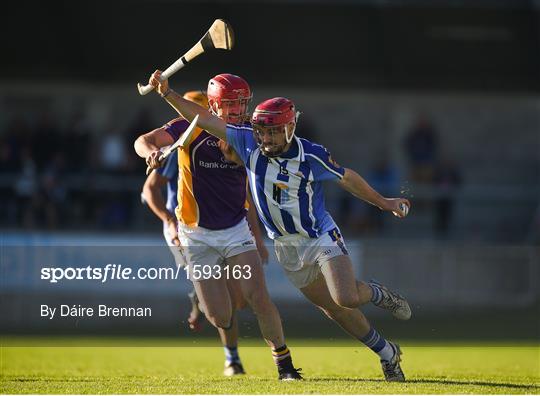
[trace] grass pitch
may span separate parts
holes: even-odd
[[[215,341],[158,341],[149,346],[148,340],[120,343],[110,339],[109,346],[102,340],[72,341],[72,346],[45,346],[43,340],[35,339],[35,346],[22,346],[20,341],[3,339],[0,353],[1,375],[0,392],[6,394],[22,393],[79,394],[91,393],[138,394],[152,393],[183,394],[318,394],[415,393],[532,394],[540,392],[540,348],[537,344],[461,346],[448,344],[442,345],[425,345],[403,342],[403,368],[409,382],[404,383],[386,383],[383,378],[377,356],[359,344],[340,341],[333,344],[302,340],[289,340],[288,344],[292,351],[295,365],[302,368],[306,381],[281,383],[276,380],[277,375],[268,349],[253,341],[249,347],[243,340],[239,351],[248,375],[237,378],[222,377],[223,352]],[[28,345],[28,339],[24,339],[24,345]]]

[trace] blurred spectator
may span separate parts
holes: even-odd
[[[527,240],[532,243],[534,243],[540,245],[540,201],[537,206],[533,217],[531,221],[530,228],[527,236]]]
[[[434,175],[434,186],[436,189],[435,210],[435,231],[441,236],[447,236],[453,215],[454,211],[454,204],[456,191],[461,184],[462,180],[460,172],[454,162],[447,157],[443,157],[436,167]]]
[[[100,164],[102,168],[108,171],[120,171],[125,169],[127,164],[127,149],[125,145],[125,140],[118,131],[111,131],[105,134],[101,140],[101,145],[99,152],[101,155],[100,160]]]
[[[38,167],[43,168],[52,156],[53,153],[60,148],[66,149],[60,135],[60,130],[57,124],[53,120],[55,119],[50,112],[45,109],[39,116],[37,125],[34,127],[32,146],[36,148],[33,153],[34,159]]]
[[[140,159],[132,148],[133,143],[136,137],[143,133],[150,131],[160,125],[154,123],[150,113],[147,109],[144,108],[138,111],[129,125],[123,124],[118,125],[118,121],[115,110],[111,114],[109,124],[102,135],[98,137],[99,141],[96,151],[100,153],[100,157],[97,158],[100,168],[107,171],[144,173],[146,166]]]
[[[15,145],[11,144],[7,139],[0,139],[0,168],[2,172],[11,172],[16,171],[19,167],[19,160],[17,157],[15,150]]]
[[[21,166],[21,148],[26,147],[31,150],[35,143],[33,137],[33,132],[29,127],[25,119],[21,117],[15,116],[9,121],[4,135],[0,144],[1,148],[1,168],[3,172],[18,171]]]
[[[67,189],[65,185],[65,178],[66,166],[65,155],[61,152],[56,152],[45,169],[42,180],[43,196],[43,201],[45,220],[48,228],[53,229],[58,227],[59,221],[62,217],[61,214],[65,209],[67,201]]]
[[[371,186],[383,196],[390,197],[398,196],[399,192],[400,178],[400,173],[396,164],[392,161],[389,153],[385,151],[381,151],[378,156],[372,167],[368,172],[366,176],[366,179]]]
[[[117,110],[111,110],[108,119],[106,126],[98,131],[93,137],[92,146],[92,155],[91,162],[93,166],[93,170],[110,172],[113,171],[119,171],[123,169],[126,162],[127,148],[121,133],[121,127],[116,116]]]
[[[407,135],[404,142],[405,152],[410,168],[410,176],[413,181],[419,183],[431,183],[433,180],[434,170],[437,159],[439,144],[438,135],[434,126],[430,120],[424,115],[420,115],[417,119],[414,125]]]
[[[21,149],[21,167],[14,186],[16,198],[19,208],[19,222],[26,228],[33,228],[36,224],[40,201],[39,198],[39,185],[37,171],[37,167],[32,155],[30,147],[26,146]]]
[[[368,204],[356,198],[344,190],[340,205],[341,211],[340,216],[343,222],[350,232],[357,233],[365,233],[363,232],[377,233],[383,231],[384,221],[384,216],[379,208]],[[400,175],[398,168],[392,161],[388,152],[383,150],[377,156],[375,161],[370,170],[364,175],[367,182],[377,191],[382,195],[388,197],[394,197],[399,195]]]
[[[0,195],[2,203],[0,206],[0,219],[3,219],[6,224],[15,224],[17,220],[17,205],[12,185],[9,180],[10,175],[19,170],[19,159],[16,154],[14,141],[7,136],[0,139],[0,178],[1,182],[0,187]]]
[[[63,139],[64,145],[68,150],[61,150],[66,153],[66,166],[72,171],[80,171],[90,169],[90,162],[91,139],[92,131],[89,125],[87,116],[84,108],[76,108],[69,117],[68,123],[63,135]]]
[[[129,148],[127,158],[127,169],[130,171],[140,173],[145,171],[146,167],[145,162],[139,158],[132,148],[133,143],[137,137],[144,133],[148,132],[159,126],[163,125],[168,119],[161,122],[155,121],[149,109],[145,108],[141,108],[135,115],[133,119],[126,128],[124,134],[126,142]]]

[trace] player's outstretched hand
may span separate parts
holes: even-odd
[[[159,160],[159,155],[160,157],[161,153],[159,150],[155,150],[157,151],[153,151],[146,159],[146,162],[147,166],[151,169],[155,169],[160,168],[161,164]]]
[[[157,92],[161,95],[165,94],[169,89],[168,79],[162,80],[161,81],[161,76],[162,72],[160,70],[156,70],[151,76],[148,83],[155,87]]]
[[[407,216],[409,212],[410,208],[410,203],[407,199],[401,198],[386,198],[387,207],[384,209],[387,211],[391,211],[395,216],[399,218],[403,218]]]

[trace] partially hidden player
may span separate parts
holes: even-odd
[[[143,186],[143,198],[155,215],[163,221],[163,235],[174,257],[176,265],[185,267],[185,261],[181,253],[177,219],[175,213],[178,203],[177,199],[179,179],[177,151],[167,158],[162,166],[149,174]],[[225,361],[224,376],[231,376],[245,373],[238,351],[238,322],[235,318],[232,328],[228,330],[217,328],[225,351]],[[196,332],[200,329],[204,315],[200,309],[198,298],[194,290],[188,294],[192,305],[188,323],[190,328]],[[259,253],[262,257],[267,257],[268,253],[262,240],[254,208],[250,206],[247,218],[256,240]],[[234,308],[238,309],[244,306],[245,302],[243,298],[237,281],[231,280],[227,282]],[[208,103],[205,92],[199,91],[190,91],[185,93],[183,97],[207,109]],[[161,128],[166,128],[180,120],[173,120]],[[163,196],[162,191],[165,187],[167,191],[166,200]],[[231,157],[232,149],[231,154],[227,153],[227,157]]]

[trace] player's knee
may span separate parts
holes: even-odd
[[[360,303],[360,299],[358,295],[356,294],[343,294],[335,297],[335,303],[341,307],[346,308],[354,309],[359,307]]]

